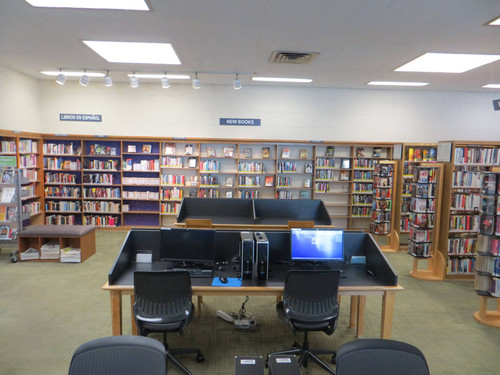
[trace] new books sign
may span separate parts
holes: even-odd
[[[102,122],[102,115],[98,114],[65,114],[61,113],[60,116],[60,121],[71,121],[90,122]]]
[[[261,124],[261,119],[253,119],[233,118],[220,118],[220,125],[231,126],[260,126]]]

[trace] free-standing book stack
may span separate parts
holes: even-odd
[[[41,246],[41,252],[40,259],[59,259],[60,257],[60,246],[58,242],[54,242],[50,241]]]
[[[80,263],[81,261],[81,250],[78,248],[66,247],[60,250],[60,262],[76,263]]]
[[[40,258],[40,254],[38,250],[35,249],[30,247],[31,248],[29,248],[23,252],[20,253],[20,259],[23,260],[27,260],[38,259]]]

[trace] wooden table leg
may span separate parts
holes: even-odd
[[[122,303],[121,292],[117,290],[110,290],[111,317],[112,321],[112,335],[115,336],[122,335]]]
[[[203,296],[199,295],[197,297],[198,313],[198,317],[201,317],[201,309],[203,300]]]
[[[135,297],[132,293],[132,295],[130,295],[131,316],[131,321],[132,335],[137,335],[138,333],[138,331],[135,319],[133,306],[134,306],[135,301]]]
[[[366,295],[360,295],[359,298],[358,306],[357,319],[357,324],[356,337],[359,338],[363,337],[364,333],[364,319],[366,304]]]
[[[350,319],[349,328],[352,329],[356,328],[357,324],[357,318],[358,306],[359,296],[352,295],[351,297],[350,308]]]
[[[395,291],[385,291],[382,300],[382,309],[381,332],[381,338],[386,339],[390,339],[392,326],[392,322],[394,310],[395,298]]]

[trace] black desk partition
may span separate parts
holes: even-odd
[[[213,224],[237,224],[268,225],[287,225],[289,220],[310,221],[314,221],[315,225],[331,225],[331,220],[325,206],[321,200],[290,200],[268,199],[244,199],[212,198],[184,198],[181,205],[177,219],[177,223],[183,223],[187,218],[200,219],[211,219]]]
[[[188,229],[182,228],[166,229],[134,229],[129,232],[123,244],[120,252],[108,276],[109,285],[133,285],[133,271],[138,270],[153,270],[168,269],[167,262],[160,261],[160,253],[168,252],[168,249],[161,249],[161,230],[195,231],[198,229]],[[366,264],[356,265],[348,263],[345,270],[346,278],[340,282],[349,285],[376,285],[393,286],[397,285],[397,276],[371,235],[361,231],[344,231],[344,254],[347,261],[353,256],[366,256]],[[286,230],[264,230],[269,242],[270,264],[271,273],[274,278],[267,281],[267,285],[275,285],[283,282],[287,271],[294,267],[290,262],[290,232]],[[215,230],[214,244],[215,248],[214,261],[214,277],[228,276],[220,272],[218,264],[227,262],[238,256],[240,243],[240,230]],[[143,250],[151,250],[153,255],[153,262],[136,264],[135,260],[137,252]],[[193,279],[193,285],[211,285],[211,279]],[[244,285],[252,285],[252,280],[244,280]],[[238,269],[238,267],[225,267],[225,271]],[[253,233],[257,230],[248,230]]]

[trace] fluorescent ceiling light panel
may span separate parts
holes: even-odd
[[[494,20],[488,23],[488,25],[495,26],[500,26],[500,17],[499,17]]]
[[[430,84],[427,82],[408,82],[388,81],[372,81],[367,83],[367,85],[384,86],[406,86],[415,87],[426,86]]]
[[[125,10],[150,11],[150,9],[144,0],[24,0],[34,7],[72,8],[93,9]]]
[[[86,75],[90,77],[104,77],[105,73],[96,72],[92,72],[86,71],[88,72],[80,71],[82,72],[74,71],[61,71],[57,70],[59,71],[41,71],[40,73],[45,75],[52,76],[57,76],[62,73],[63,74],[67,77],[80,77],[84,75]]]
[[[425,54],[394,70],[400,72],[424,72],[447,73],[462,73],[486,64],[496,61],[500,59],[500,55],[465,54],[445,53],[425,53]]]
[[[267,82],[274,82],[295,83],[310,83],[314,80],[312,79],[294,78],[290,78],[270,77],[252,77],[253,82],[254,81]]]
[[[134,76],[141,79],[161,79],[162,77],[166,77],[169,79],[188,79],[192,78],[189,75],[179,74],[139,74],[135,73],[137,74],[128,74],[129,77]]]
[[[500,89],[500,84],[488,84],[481,87],[485,88],[498,89]]]
[[[89,47],[109,62],[116,63],[132,63],[155,64],[180,65],[181,63],[172,46],[170,43],[151,43],[129,42],[94,41],[82,41]]]

